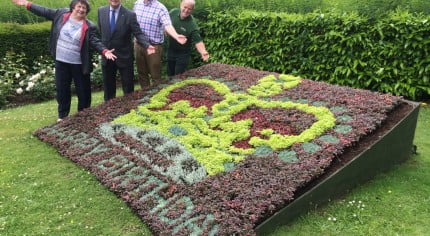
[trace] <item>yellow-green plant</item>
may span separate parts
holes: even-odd
[[[277,79],[273,74],[263,78],[254,86],[249,87],[246,93],[234,93],[225,85],[217,81],[206,79],[188,79],[173,84],[163,89],[152,97],[148,103],[129,113],[114,120],[115,123],[121,123],[138,127],[147,130],[154,130],[177,140],[185,146],[196,159],[200,163],[205,167],[210,176],[225,170],[225,163],[236,163],[244,159],[245,155],[254,153],[258,147],[266,146],[274,150],[286,149],[295,143],[304,143],[310,141],[335,125],[335,118],[332,112],[324,107],[318,107],[293,102],[273,101],[264,101],[259,98],[275,95],[286,89],[292,88],[300,83],[300,78],[289,75],[280,75]],[[305,112],[314,115],[317,121],[299,135],[288,135],[276,134],[272,129],[265,129],[260,132],[268,138],[264,139],[252,136],[249,142],[253,147],[245,149],[233,147],[233,142],[250,138],[250,127],[252,123],[251,119],[233,121],[232,116],[252,106],[263,108],[297,109]],[[158,110],[168,105],[169,100],[168,95],[174,90],[190,84],[204,84],[208,85],[225,98],[219,103],[214,105],[211,110],[212,118],[206,120],[208,111],[206,106],[192,107],[188,101],[180,100],[169,105],[168,109]]]

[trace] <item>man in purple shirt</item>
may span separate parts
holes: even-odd
[[[155,53],[148,55],[146,49],[139,44],[135,43],[136,62],[138,74],[138,79],[141,86],[143,88],[150,86],[150,82],[157,83],[161,81],[161,61],[163,53],[164,31],[181,44],[186,44],[186,37],[177,33],[172,24],[167,8],[161,3],[156,0],[137,0],[134,5],[133,9],[136,14],[138,22],[142,31],[149,39],[149,43],[155,47]]]

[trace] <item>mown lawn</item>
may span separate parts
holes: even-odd
[[[56,120],[56,102],[54,101],[24,106],[12,109],[0,110],[0,235],[150,235],[151,233],[138,217],[119,199],[102,185],[89,173],[58,154],[55,149],[32,136],[34,130],[52,123]],[[425,106],[420,109],[418,125],[414,142],[418,147],[418,153],[405,163],[394,168],[390,172],[382,173],[370,182],[357,188],[342,198],[304,214],[293,222],[274,231],[273,235],[419,235],[424,235],[430,232],[430,149],[430,108]],[[93,93],[93,105],[102,103],[102,92]],[[76,107],[76,98],[73,99],[72,107]]]

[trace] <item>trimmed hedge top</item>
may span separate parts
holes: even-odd
[[[45,23],[29,24],[23,25],[15,23],[4,23],[0,24],[0,41],[2,42],[2,46],[0,48],[0,54],[5,55],[7,51],[15,51],[16,53],[25,52],[27,59],[25,62],[26,64],[31,65],[35,58],[39,57],[42,55],[44,56],[49,55],[48,46],[49,35],[50,33],[51,22],[43,22]]]

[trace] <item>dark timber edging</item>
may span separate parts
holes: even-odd
[[[384,134],[373,144],[366,149],[347,163],[341,168],[329,175],[323,180],[266,220],[256,227],[257,235],[265,235],[273,231],[279,226],[286,224],[296,217],[305,212],[329,201],[329,200],[344,194],[353,188],[371,179],[376,175],[391,168],[395,165],[404,162],[411,156],[413,148],[413,142],[419,109],[419,104],[414,102],[404,101],[413,107],[406,116]]]

